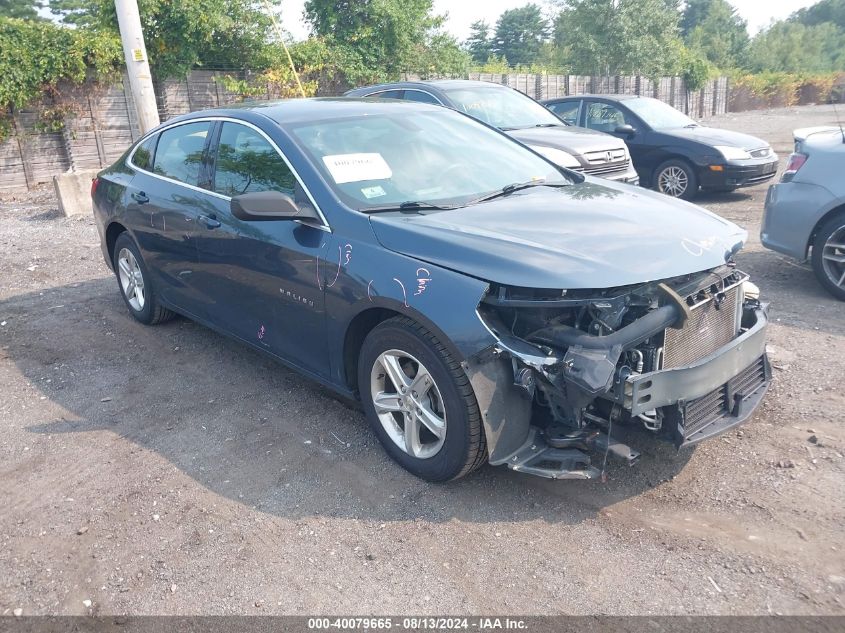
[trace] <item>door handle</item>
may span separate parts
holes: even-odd
[[[144,204],[149,202],[149,197],[143,192],[134,192],[130,195],[134,200],[140,204]]]
[[[215,218],[211,216],[203,215],[199,215],[198,220],[204,224],[206,228],[210,229],[214,229],[220,227],[221,223]]]

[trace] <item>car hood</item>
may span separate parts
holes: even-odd
[[[769,146],[767,142],[759,138],[746,134],[718,128],[700,126],[691,128],[676,128],[659,130],[661,133],[701,143],[710,146],[728,146],[751,150],[758,149]]]
[[[523,129],[507,130],[506,134],[528,145],[540,145],[563,150],[573,154],[583,154],[587,152],[611,150],[625,148],[625,142],[608,134],[574,126],[561,126],[559,127],[535,127]]]
[[[514,286],[555,289],[606,288],[653,281],[705,270],[724,264],[743,244],[748,234],[743,229],[701,208],[642,189],[589,178],[583,182],[559,188],[536,187],[471,207],[425,214],[390,213],[371,216],[370,221],[378,241],[389,250],[491,282]]]

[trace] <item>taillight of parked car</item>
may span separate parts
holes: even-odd
[[[782,182],[789,182],[801,168],[805,164],[808,159],[808,155],[798,152],[790,154],[785,170],[781,179]]]
[[[99,184],[99,178],[96,177],[92,179],[90,193],[91,197],[93,198],[96,192],[97,188]]]

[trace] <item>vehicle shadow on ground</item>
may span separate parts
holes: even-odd
[[[699,192],[692,202],[697,205],[714,204],[712,203],[727,204],[742,201],[752,200],[753,194],[740,189],[735,191],[722,192],[710,191],[703,191]]]
[[[111,277],[0,300],[0,319],[8,322],[0,331],[3,353],[25,379],[65,413],[26,427],[33,434],[79,434],[79,440],[65,440],[66,450],[78,451],[77,460],[109,461],[105,475],[120,483],[142,475],[131,471],[130,452],[138,452],[118,437],[160,456],[210,491],[262,511],[292,518],[318,515],[383,521],[422,518],[443,522],[455,518],[471,522],[540,520],[574,524],[593,516],[604,507],[642,493],[678,474],[692,454],[645,438],[630,443],[644,455],[633,469],[610,461],[607,481],[548,481],[489,466],[461,481],[440,485],[427,484],[409,475],[386,457],[359,410],[331,396],[328,391],[252,350],[182,318],[158,327],[144,327],[130,318]]]

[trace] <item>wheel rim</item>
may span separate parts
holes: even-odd
[[[145,285],[142,272],[138,263],[132,252],[128,248],[124,248],[119,252],[118,259],[118,274],[122,290],[130,306],[136,311],[142,311],[145,304]]]
[[[823,247],[822,256],[822,262],[825,274],[834,285],[845,290],[845,226],[842,226],[831,234],[826,241]]]
[[[681,167],[671,166],[663,170],[658,177],[658,186],[660,191],[665,194],[675,197],[680,197],[685,193],[689,185],[689,181],[687,173]]]
[[[407,454],[420,459],[433,458],[441,449],[446,439],[446,419],[444,403],[440,391],[426,367],[409,353],[393,349],[384,352],[376,359],[371,372],[371,394],[376,413],[384,429],[392,441]]]

